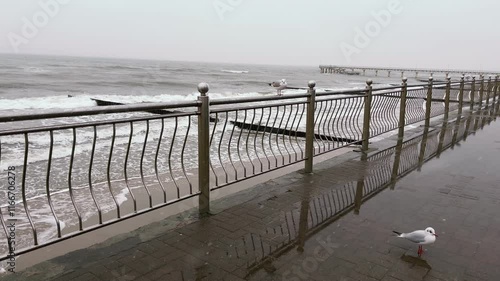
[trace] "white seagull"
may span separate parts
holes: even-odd
[[[282,90],[287,88],[287,84],[286,79],[282,79],[281,81],[276,81],[268,84],[271,86],[277,89],[277,94],[278,96],[282,96]]]
[[[423,253],[422,245],[431,244],[435,242],[438,236],[435,231],[432,227],[428,227],[424,230],[418,230],[408,233],[403,233],[395,231],[392,231],[399,236],[396,237],[404,238],[411,241],[412,242],[419,244],[418,252],[417,253],[420,258]]]

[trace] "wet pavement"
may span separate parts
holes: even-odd
[[[148,226],[109,242],[59,257],[5,278],[9,280],[366,280],[500,280],[500,196],[498,166],[500,154],[500,123],[492,121],[497,117],[491,109],[435,122],[428,127],[420,127],[371,145],[371,151],[367,154],[351,152],[315,166],[315,174],[294,173],[257,186],[214,203],[217,213],[205,218],[194,218],[172,229],[167,222]],[[393,235],[392,230],[406,232],[433,226],[439,236],[435,244],[425,245],[422,259],[417,256],[417,245]],[[165,221],[179,220],[170,217]]]

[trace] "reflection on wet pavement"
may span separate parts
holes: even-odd
[[[484,181],[474,184],[475,177],[456,170],[454,166],[465,167],[474,162],[472,155],[477,155],[479,160],[484,160],[480,154],[489,154],[488,150],[478,149],[473,142],[465,149],[447,155],[447,159],[431,161],[426,173],[424,164],[434,158],[439,158],[447,148],[455,149],[470,133],[474,134],[492,121],[488,111],[464,117],[460,116],[450,123],[444,122],[438,127],[425,127],[422,135],[404,141],[400,132],[395,146],[366,157],[362,156],[358,170],[363,170],[364,178],[347,184],[333,193],[345,194],[348,210],[353,196],[354,213],[326,226],[306,242],[298,240],[297,252],[292,251],[274,260],[277,270],[274,276],[257,272],[250,280],[497,280],[500,271],[494,271],[497,265],[473,262],[470,257],[477,258],[477,247],[483,242],[479,239],[461,238],[456,241],[453,233],[447,233],[446,229],[455,229],[460,227],[465,215],[473,216],[480,215],[482,205],[476,201],[490,195],[486,189],[499,179],[492,174],[487,185]],[[422,229],[434,223],[439,226],[443,234],[434,245],[426,247],[434,254],[428,260],[416,257],[416,245],[391,239],[390,231],[403,227],[411,231],[417,227]],[[482,141],[490,145],[494,143],[495,129],[491,128],[488,134],[469,141],[474,142]],[[395,191],[378,196],[365,207],[362,203],[388,187]],[[311,213],[316,214],[315,201],[322,201],[323,194],[310,200]],[[466,229],[458,229],[459,233],[476,232],[473,226]],[[325,244],[329,246],[323,256],[318,247]],[[461,210],[455,213],[439,212],[443,209]],[[314,216],[303,216],[303,220],[310,220],[314,226]],[[341,166],[326,171],[333,176]],[[500,227],[486,230],[496,234],[500,233]],[[500,220],[483,215],[482,221]],[[422,173],[412,174],[402,180],[397,181],[417,169]],[[495,161],[480,164],[494,168]],[[471,184],[475,190],[483,196],[471,194]],[[469,174],[478,174],[478,169],[469,169]],[[464,153],[472,154],[470,161],[464,157]],[[439,198],[438,194],[452,195],[445,198]],[[456,242],[453,246],[447,240],[451,238]],[[489,207],[491,213],[498,209]],[[494,195],[500,199],[500,191]],[[461,159],[450,161],[450,157]],[[478,204],[471,206],[471,200]],[[446,253],[438,253],[444,248]],[[348,169],[357,169],[351,165]]]

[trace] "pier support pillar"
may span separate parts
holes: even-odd
[[[391,71],[388,71],[388,77],[391,77]]]
[[[404,71],[402,71],[401,74],[401,78],[404,78]]]
[[[378,70],[375,70],[375,76],[378,76]]]

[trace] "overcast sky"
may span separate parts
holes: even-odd
[[[0,53],[40,54],[136,58],[170,60],[201,61],[315,66],[319,64],[419,67],[489,70],[500,70],[500,37],[498,19],[500,0],[467,1],[463,0],[342,0],[117,0],[0,0]],[[40,3],[53,3],[44,8]]]

